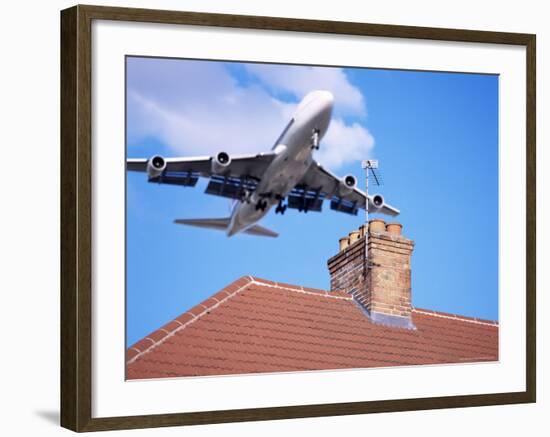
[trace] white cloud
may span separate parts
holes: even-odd
[[[262,71],[261,83],[242,84],[220,63],[212,62],[130,58],[131,63],[128,69],[128,143],[142,142],[148,138],[156,138],[170,147],[176,155],[211,155],[223,150],[229,153],[251,153],[269,150],[291,116],[298,101],[289,103],[275,97],[270,92],[267,69]],[[375,142],[369,132],[358,123],[347,124],[342,118],[334,118],[317,154],[317,159],[324,165],[335,170],[345,163],[364,158]],[[277,67],[284,72],[289,68],[290,76],[301,80],[304,94],[313,89],[332,89],[338,102],[340,95],[337,89],[341,89],[349,111],[356,105],[356,114],[364,113],[363,98],[352,97],[359,91],[346,81],[344,75],[334,73],[337,69],[332,69],[330,74],[307,67],[302,74],[295,67]],[[294,80],[296,97],[300,98],[299,81]],[[306,87],[308,73],[311,77],[310,88]],[[280,80],[274,86],[281,87]],[[284,90],[294,93],[289,87]],[[323,76],[326,80],[323,86]]]
[[[278,134],[290,117],[294,106],[282,103],[254,90],[237,90],[209,100],[211,107],[201,107],[201,102],[187,102],[186,107],[170,107],[143,95],[136,91],[129,92],[130,105],[135,105],[132,119],[136,124],[136,130],[130,139],[153,136],[158,138],[168,145],[176,154],[187,155],[211,155],[223,150],[229,153],[251,153],[269,150]]]
[[[327,132],[321,144],[321,147],[315,156],[318,161],[329,168],[336,169],[347,163],[362,160],[369,156],[374,145],[374,139],[370,132],[359,124],[355,122],[348,126],[340,119],[333,119]]]
[[[261,64],[247,64],[246,69],[258,78],[270,89],[278,91],[289,92],[299,99],[303,98],[308,92],[317,89],[323,89],[332,92],[335,97],[335,110],[340,113],[361,116],[366,115],[366,108],[364,98],[359,89],[350,83],[345,73],[341,68],[331,67],[289,66]]]

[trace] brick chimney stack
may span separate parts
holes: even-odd
[[[401,235],[402,224],[392,223],[387,224],[381,219],[369,220],[368,228],[364,225],[339,241],[340,249],[339,253],[328,260],[328,264],[331,280],[331,291],[343,291],[352,295],[355,301],[373,322],[401,328],[415,329],[411,317],[412,308],[411,303],[411,257],[415,243]],[[368,261],[370,269],[366,269],[365,256],[366,232],[369,232],[368,245]]]

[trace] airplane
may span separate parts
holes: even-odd
[[[214,156],[165,158],[157,155],[149,158],[127,159],[127,170],[147,173],[149,182],[186,186],[195,186],[200,176],[210,179],[205,193],[235,200],[230,216],[223,218],[189,219],[176,219],[174,223],[225,231],[228,238],[241,232],[258,236],[277,237],[278,233],[257,224],[275,205],[275,214],[283,215],[288,207],[303,212],[313,211],[320,212],[324,200],[330,200],[331,209],[356,216],[359,209],[368,208],[369,213],[380,213],[392,216],[398,215],[400,211],[386,203],[381,194],[367,195],[358,188],[355,176],[348,174],[341,178],[330,172],[313,159],[313,152],[319,149],[320,143],[330,124],[334,99],[330,91],[316,90],[307,94],[299,104],[293,116],[269,152],[256,154],[231,156],[223,150]]]

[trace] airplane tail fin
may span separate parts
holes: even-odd
[[[174,220],[174,223],[197,227],[226,231],[230,223],[231,217],[225,218],[218,218],[196,219],[178,219]],[[278,237],[278,233],[264,227],[257,225],[255,225],[243,231],[243,232],[251,235],[271,237]]]
[[[263,227],[259,225],[255,225],[246,229],[244,232],[251,235],[262,236],[277,238],[279,234],[267,228]]]
[[[225,231],[230,223],[230,218],[228,217],[226,218],[218,218],[196,219],[178,219],[174,220],[174,223],[197,227],[220,230]]]

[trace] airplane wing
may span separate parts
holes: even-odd
[[[158,182],[165,183],[169,183],[170,177],[176,178],[177,176],[202,177],[208,178],[217,175],[212,164],[213,157],[207,156],[201,156],[197,157],[169,158],[162,158],[166,163],[166,167],[163,173],[168,178],[159,177]],[[275,157],[275,153],[259,153],[261,154],[231,156],[231,161],[223,170],[223,176],[238,178],[247,177],[259,180],[265,170]],[[132,171],[146,172],[149,159],[127,159],[127,170]]]
[[[368,196],[362,191],[355,187],[346,194],[341,195],[340,192],[341,179],[314,161],[304,176],[291,195],[295,192],[302,192],[304,199],[311,198],[312,194],[314,195],[316,200],[321,197],[327,200],[331,200],[331,209],[351,214],[357,214],[357,209],[365,209],[368,201],[368,206],[369,212],[374,212],[392,216],[396,216],[401,212],[396,208],[385,203],[380,207],[376,206],[373,200],[374,196]],[[321,202],[317,201],[319,211]],[[313,202],[309,204],[315,206]]]

